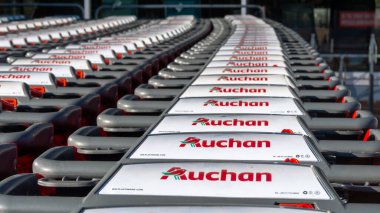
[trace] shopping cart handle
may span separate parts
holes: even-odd
[[[127,95],[118,100],[117,107],[118,109],[122,109],[126,112],[137,113],[161,113],[167,108],[170,106],[171,101],[150,100],[141,100],[141,98],[135,95]]]
[[[367,131],[370,131],[366,134],[368,134],[367,138],[366,139],[365,137],[366,141],[380,140],[380,129],[371,129]]]
[[[124,153],[127,151],[137,143],[138,137],[111,137],[113,136],[105,137],[101,134],[105,131],[101,128],[96,126],[87,126],[79,129],[69,136],[68,141],[68,146],[72,146],[77,148],[77,152],[81,154],[113,154]],[[107,140],[107,143],[104,143],[104,140]]]
[[[185,71],[177,72],[171,71],[167,69],[163,69],[159,71],[158,76],[159,76],[163,78],[172,79],[190,79],[194,77],[197,73],[198,72]]]
[[[9,123],[36,123],[45,122],[43,123],[49,122],[53,123],[55,128],[66,129],[70,128],[71,129],[77,129],[80,125],[80,120],[82,115],[80,107],[74,106],[68,106],[63,108],[56,112],[41,113],[37,113],[21,112],[23,113],[4,111],[0,113],[0,122]]]
[[[186,52],[191,55],[204,54],[214,54],[215,50],[206,50],[208,49],[204,50],[200,49],[194,49],[192,48],[186,51]]]
[[[175,71],[198,71],[202,69],[203,65],[184,65],[173,62],[171,63],[166,67]]]
[[[97,126],[104,128],[128,128],[145,129],[150,127],[153,123],[157,121],[158,117],[159,116],[144,116],[140,115],[136,116],[130,115],[126,115],[124,111],[119,109],[111,109],[113,108],[103,111],[97,118]]]
[[[0,156],[2,163],[1,167],[0,168],[0,179],[2,179],[12,175],[15,174],[17,169],[14,164],[17,160],[18,154],[18,147],[13,143],[0,143]]]
[[[18,149],[31,152],[45,150],[53,146],[53,141],[54,129],[52,124],[46,123],[37,123],[32,125],[25,130],[26,131],[30,132],[29,137],[25,136],[24,136],[22,140],[17,140],[15,137],[14,141],[19,141],[19,143],[17,143]]]
[[[342,86],[338,86],[337,85],[336,90],[299,90],[299,93],[298,93],[301,99],[308,100],[328,100],[335,101],[340,99],[344,97],[345,96],[350,96],[350,92],[346,87]]]
[[[297,66],[299,65],[293,66],[291,67],[294,72],[299,72],[318,73],[323,71],[323,70],[328,68],[327,64],[322,64],[319,66],[301,66],[303,65]]]
[[[32,57],[35,55],[39,53],[40,52],[32,51],[28,51],[27,53],[26,51],[25,57],[29,57],[27,58]]]
[[[37,158],[33,163],[33,172],[40,174],[47,178],[62,178],[60,177],[77,178],[79,177],[84,178],[99,178],[103,177],[106,172],[113,166],[114,166],[115,162],[111,161],[83,161],[75,160],[75,152],[74,147],[55,147],[46,151]]]
[[[356,111],[361,109],[361,106],[359,102],[353,98],[349,96],[344,96],[346,97],[343,97],[344,102],[342,103],[336,103],[330,102],[332,103],[324,102],[307,102],[303,103],[303,108],[310,113],[325,114],[349,114],[349,115],[355,112]]]
[[[177,57],[174,62],[180,64],[187,65],[191,64],[192,65],[203,65],[209,60],[207,59],[186,59],[181,57]]]
[[[180,93],[182,89],[156,89],[146,84],[143,84],[141,85],[135,89],[135,95],[145,99],[171,99],[175,97]]]
[[[149,79],[148,84],[153,86],[154,87],[158,88],[161,87],[180,88],[182,88],[187,85],[189,84],[190,80],[188,79],[180,79],[176,80],[172,79],[168,80],[169,79],[162,79],[162,78],[158,76],[154,76]]]
[[[0,184],[0,212],[25,213],[67,213],[72,211],[73,207],[78,206],[82,201],[83,197],[72,197],[50,196],[30,196],[33,195],[39,195],[39,190],[37,186],[37,179],[35,174],[24,174],[20,175],[15,175],[2,181]]]
[[[369,129],[373,129],[377,128],[378,122],[378,121],[374,115],[368,111],[358,110],[359,111],[355,111],[354,116],[356,117],[350,118],[315,118],[305,119],[305,121],[310,130],[348,130],[353,131]]]
[[[362,140],[319,140],[318,144],[318,148],[320,152],[334,153],[345,153],[352,154],[359,157],[376,157],[380,156],[380,139],[375,139],[377,140],[373,140],[365,142]]]
[[[345,213],[356,213],[360,212],[371,213],[378,213],[380,208],[380,204],[364,203],[347,203],[345,206]]]
[[[322,60],[318,59],[289,59],[290,64],[295,65],[307,65],[311,66],[315,65],[314,66],[318,64],[318,63],[322,63]]]
[[[212,54],[202,54],[192,55],[186,52],[184,54],[183,52],[180,56],[183,58],[188,59],[209,59],[211,55]]]
[[[297,55],[295,55],[289,54],[291,55],[287,55],[287,58],[290,60],[309,60],[313,59],[319,62],[321,62],[323,59],[314,54]]]
[[[331,71],[325,71],[327,72],[319,73],[295,73],[293,74],[296,79],[313,80],[321,80],[328,79],[330,77],[334,76],[334,73]]]
[[[61,99],[57,101],[56,99],[32,99],[31,101],[31,105],[36,106],[55,106],[65,108],[70,105],[77,106],[79,106],[79,112],[83,112],[81,116],[87,116],[84,118],[91,120],[91,121],[95,120],[95,116],[101,112],[99,112],[101,103],[100,105],[101,100],[100,95],[96,94],[89,94],[87,95],[81,97],[81,98],[73,100],[67,99]]]
[[[309,91],[308,88],[314,88],[312,89],[323,88],[332,88],[337,84],[333,83],[328,83],[332,81],[309,81],[312,82],[320,82],[319,84],[317,83],[308,85],[306,84],[299,84],[300,81],[297,81],[297,86],[300,87],[305,88],[305,90],[303,89],[299,91],[299,93],[302,98],[308,98],[312,97],[314,99],[327,99],[332,98],[335,100],[341,98],[341,94],[347,92],[346,88],[344,88],[340,87],[339,90],[334,91],[328,90],[313,90]],[[151,78],[150,79],[148,83],[153,87],[156,88],[164,87],[167,88],[182,88],[190,83],[190,79],[166,79],[159,76],[155,76]],[[182,72],[177,72],[180,73]]]
[[[6,58],[7,63],[11,64],[12,63],[18,59],[19,58],[23,58],[25,57],[20,57],[10,56]]]
[[[348,183],[357,184],[374,184],[379,185],[380,181],[380,167],[376,165],[336,165],[334,164],[329,166],[329,169],[324,171],[330,182]]]
[[[338,85],[339,84],[339,80],[338,79],[334,77],[333,79],[327,80],[297,80],[296,84],[297,84],[298,87],[307,88],[319,88],[323,89],[324,88],[331,89]]]
[[[221,46],[215,45],[205,45],[207,46],[195,45],[197,46],[193,46],[191,49],[191,50],[196,51],[214,51],[214,50],[219,48]]]

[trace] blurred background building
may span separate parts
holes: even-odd
[[[240,14],[242,9],[237,7],[213,8],[180,8],[181,5],[232,5],[240,5],[243,1],[248,5],[259,5],[264,7],[266,17],[276,20],[295,30],[306,40],[312,42],[329,62],[332,69],[340,73],[342,83],[350,87],[356,97],[362,100],[365,105],[368,98],[370,62],[369,64],[369,49],[371,42],[371,35],[374,35],[374,40],[380,43],[380,0],[252,0],[138,0],[91,0],[91,18],[113,15],[135,15],[141,18],[158,18],[180,14],[191,14],[201,18],[216,17],[222,17],[227,14]],[[73,14],[82,15],[81,10],[73,6],[60,7],[59,10],[44,6],[33,6],[34,3],[54,3],[77,4],[83,6],[85,0],[1,0],[0,14],[24,14],[29,18]],[[380,65],[374,64],[374,82],[375,100],[380,100]],[[174,8],[146,8],[152,5],[179,5]],[[261,15],[257,8],[247,8],[247,13]],[[27,6],[9,7],[3,4],[28,4]],[[139,6],[143,8],[128,7],[128,5]]]

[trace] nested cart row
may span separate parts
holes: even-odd
[[[159,21],[140,21],[130,29],[62,45],[39,51],[29,51],[22,57],[13,55],[7,58],[9,65],[4,66],[4,76],[15,75],[14,69],[46,69],[45,62],[53,68],[45,78],[56,82],[55,86],[34,85],[23,80],[13,80],[4,85],[18,85],[31,95],[24,105],[36,100],[43,110],[49,98],[54,100],[67,94],[95,94],[93,90],[78,85],[104,81],[99,88],[104,89],[109,81],[104,76],[129,73],[128,91],[116,86],[115,93],[99,92],[98,111],[88,112],[78,123],[73,133],[66,128],[60,144],[56,138],[54,147],[45,146],[36,152],[40,154],[33,162],[33,174],[23,174],[11,176],[0,183],[0,206],[9,212],[188,212],[198,211],[211,212],[254,211],[267,212],[378,212],[380,205],[378,155],[380,135],[377,119],[369,112],[361,109],[359,102],[350,96],[350,91],[339,83],[333,72],[315,50],[296,33],[280,24],[267,19],[263,20],[252,16],[227,16],[223,19],[196,20],[191,16],[178,16]],[[17,114],[23,100],[12,97],[3,100],[3,111]],[[11,163],[17,156],[17,143],[4,142],[3,153]],[[24,133],[30,128],[51,129],[43,133],[56,137],[59,130],[52,121],[53,125],[24,127]],[[65,68],[74,78],[71,89],[69,77],[55,75]],[[100,50],[113,50],[115,59],[106,57],[106,52],[90,52]],[[134,72],[136,66],[145,71]],[[29,152],[33,148],[27,147],[24,151]],[[86,59],[76,59],[84,54]],[[149,67],[140,68],[144,63]],[[15,129],[21,128],[13,123]]]

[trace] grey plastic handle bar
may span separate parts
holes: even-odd
[[[174,79],[176,80],[169,79],[163,79],[158,76],[154,76],[149,79],[148,84],[153,86],[156,87],[175,87],[180,88],[184,87],[190,83],[190,80],[186,79]]]
[[[131,115],[129,116],[119,116],[121,115],[125,115],[125,111],[118,109],[111,109],[113,108],[103,111],[97,118],[97,124],[99,127],[106,128],[129,128],[144,129],[149,128],[150,125],[155,122],[159,119],[159,116],[142,116],[144,115],[138,116]]]
[[[349,95],[349,91],[344,87],[338,85],[337,90],[297,90],[297,94],[298,94],[300,98],[308,100],[329,101],[335,101],[340,99],[345,96]],[[154,88],[153,86],[145,84],[141,84],[138,88],[135,89],[135,95],[145,99],[172,99],[178,95],[182,90],[183,88],[178,89],[166,88],[165,89],[161,88]]]
[[[75,159],[73,147],[55,147],[48,150],[39,156],[33,163],[33,172],[35,173],[42,174],[46,178],[56,178],[65,177],[76,178],[79,176],[82,178],[100,178],[116,163],[111,161],[74,161],[70,159]],[[70,160],[64,161],[65,160],[58,161],[54,159],[59,158],[65,158]]]
[[[138,88],[135,89],[135,94],[140,97],[148,99],[172,99],[178,95],[181,91],[183,89],[153,89],[153,87],[145,84],[143,84],[138,87]]]
[[[328,152],[329,150],[333,150],[337,152],[349,153],[353,153],[360,157],[378,157],[380,153],[380,129],[369,129],[359,138],[356,140],[320,140],[318,144],[320,152]]]
[[[336,90],[299,90],[298,94],[300,98],[305,99],[309,99],[328,100],[338,100],[344,97],[345,96],[350,96],[350,92],[346,87],[342,86],[338,86],[337,85]]]
[[[348,183],[357,184],[367,183],[372,184],[378,184],[380,181],[380,169],[378,166],[370,165],[330,165],[329,170],[324,172],[328,178],[330,182]]]
[[[0,184],[0,212],[21,213],[67,213],[72,211],[73,207],[77,206],[81,203],[83,198],[79,197],[44,196],[30,196],[33,195],[38,195],[37,180],[35,174],[24,174],[13,176],[4,180]],[[25,194],[26,191],[29,194]]]
[[[44,150],[54,145],[52,139],[54,134],[53,125],[48,123],[35,123],[28,127],[24,130],[20,132],[17,128],[14,132],[8,132],[8,131],[0,133],[0,144],[5,143],[15,143],[20,151],[22,150],[30,152],[34,152]],[[22,124],[7,124],[6,123],[7,127],[15,125],[16,128]]]
[[[161,77],[166,78],[177,79],[175,78],[184,79],[190,79],[194,77],[197,73],[198,72],[192,71],[174,71],[166,68],[161,70],[160,70],[158,74]],[[327,79],[330,77],[334,76],[334,73],[331,71],[326,71],[328,72],[320,73],[293,73],[294,77],[297,79],[317,79],[321,80],[323,79]]]
[[[329,152],[334,151],[332,152],[347,153],[351,153],[359,157],[376,157],[380,156],[380,140],[369,141],[353,140],[319,140],[318,144],[318,148],[320,152]]]
[[[296,85],[302,87],[321,88],[333,88],[339,84],[339,80],[335,78],[331,78],[333,79],[321,81],[315,80],[297,80]]]
[[[118,100],[117,109],[121,109],[126,112],[135,113],[161,113],[171,105],[171,101],[161,100],[151,100],[147,99],[147,100],[142,99],[138,96],[134,95],[127,95]],[[344,103],[327,103],[309,102],[303,103],[305,110],[312,113],[322,113],[326,114],[327,113],[332,115],[337,114],[350,114],[360,109],[360,105],[354,98],[350,97],[344,97]]]
[[[208,61],[208,57],[207,59],[202,58],[192,59],[180,57],[175,58],[175,62],[179,64],[190,65],[203,65]],[[290,64],[294,64],[306,66],[314,66],[321,62],[319,62],[315,60],[299,59],[288,60],[284,58],[283,57],[284,61],[285,61]],[[270,55],[268,55],[268,58],[270,58]]]
[[[354,119],[348,118],[312,118],[304,117],[306,123],[309,129],[312,130],[322,131],[325,130],[338,130],[353,131],[371,129],[377,128],[377,119],[370,113],[366,111],[357,111],[358,117]],[[159,119],[159,116],[155,115],[134,115],[122,116],[118,117],[118,115],[125,115],[124,111],[120,109],[110,109],[105,111],[98,116],[98,126],[105,128],[140,128],[144,129],[149,128],[149,126]]]
[[[358,130],[373,129],[377,128],[378,122],[378,121],[374,116],[373,114],[368,111],[367,111],[360,110],[355,112],[357,116],[356,117],[351,119],[349,118],[312,118],[309,120],[305,120],[310,130],[349,130],[354,131]]]
[[[179,72],[175,72],[167,69],[163,69],[159,71],[158,75],[161,77],[171,79],[190,79],[194,77],[197,73],[198,72],[185,71]]]
[[[303,107],[308,111],[312,112],[335,113],[339,112],[348,113],[352,113],[357,110],[361,109],[361,106],[359,102],[354,98],[350,96],[344,96],[343,99],[342,103],[333,103],[313,102],[307,102],[303,103]]]
[[[154,76],[149,79],[148,84],[153,86],[156,87],[178,87],[180,88],[185,86],[189,84],[191,80],[189,79],[165,79],[158,76]],[[297,87],[304,87],[306,91],[310,88],[315,89],[322,89],[326,88],[327,89],[331,89],[339,83],[338,81],[333,81],[319,80],[321,81],[315,80],[297,80],[296,83]]]
[[[81,154],[111,154],[124,153],[127,151],[137,143],[138,137],[102,137],[101,135],[103,131],[102,128],[94,126],[87,126],[79,129],[69,136],[68,141],[68,146],[73,146],[77,148],[77,152]],[[105,144],[105,140],[107,141]]]
[[[2,179],[11,175],[15,174],[17,169],[14,165],[15,165],[18,156],[18,152],[17,147],[14,143],[0,143],[0,157],[2,162],[2,166],[0,168],[0,179]]]
[[[57,112],[42,113],[24,112],[11,112],[5,111],[0,113],[0,122],[11,123],[20,123],[24,122],[29,123],[34,123],[49,122],[53,123],[55,127],[78,127],[80,123],[81,115],[81,108],[74,106],[69,106],[61,109]]]
[[[158,112],[160,113],[170,106],[171,102],[172,101],[151,100],[141,100],[140,97],[133,95],[128,95],[124,96],[120,99],[119,100],[117,104],[117,108],[120,109],[124,110],[126,112],[137,113],[141,112],[143,113],[147,113],[151,112],[154,113]]]
[[[308,73],[312,72],[313,73],[318,72],[322,72],[323,70],[328,69],[328,65],[326,64],[322,64],[319,66],[306,66],[298,65],[292,66],[292,70],[295,72],[310,72]]]

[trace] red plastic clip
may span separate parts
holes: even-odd
[[[352,115],[352,119],[356,119],[357,117],[358,116],[356,110]]]
[[[368,142],[370,140],[371,134],[370,130],[366,130],[365,135],[364,133],[363,140],[364,142]]]
[[[14,111],[17,107],[18,104],[17,99],[13,98],[3,98],[1,99],[2,109],[5,110]]]
[[[30,86],[30,90],[33,97],[42,97],[43,95],[46,91],[46,89],[42,86]]]
[[[282,207],[290,207],[295,208],[310,209],[315,209],[314,205],[313,204],[305,203],[280,203],[279,206]]]
[[[91,66],[93,70],[94,71],[98,71],[99,68],[97,64],[92,64],[92,66]]]
[[[56,81],[58,86],[63,87],[67,87],[67,79],[63,78],[57,78]]]
[[[280,132],[283,133],[290,134],[294,134],[294,132],[290,129],[284,129]]]
[[[120,53],[117,53],[116,56],[117,59],[122,59],[123,57],[124,56]]]
[[[85,78],[85,74],[84,71],[80,70],[77,70],[76,73],[77,77],[81,79]]]
[[[294,158],[287,158],[283,161],[285,162],[295,164],[300,164],[300,161],[298,159]]]
[[[110,60],[107,58],[105,59],[104,60],[106,65],[109,65],[110,64]]]

